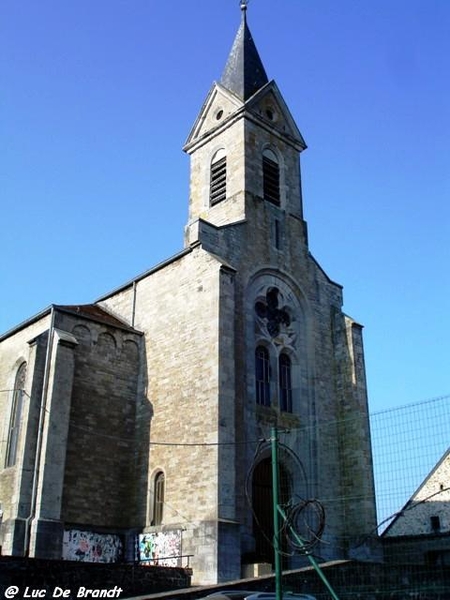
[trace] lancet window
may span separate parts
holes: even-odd
[[[24,397],[24,391],[27,365],[24,361],[20,366],[16,374],[13,392],[11,413],[6,456],[5,466],[10,467],[16,464],[18,449],[18,445]]]
[[[153,525],[161,525],[163,518],[164,507],[165,485],[165,477],[163,472],[159,471],[156,475],[154,479],[154,491],[153,514]]]

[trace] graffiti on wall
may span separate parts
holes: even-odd
[[[63,559],[76,561],[110,563],[117,562],[122,558],[123,552],[123,545],[121,539],[118,535],[108,534],[101,534],[93,532],[76,530],[69,530],[64,532],[63,543]]]
[[[170,531],[165,531],[143,534],[139,535],[138,543],[139,561],[144,562],[150,565],[157,565],[171,567],[181,566],[182,544],[182,534],[181,530],[174,530]]]

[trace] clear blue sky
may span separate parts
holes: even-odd
[[[182,249],[183,229],[187,219],[189,163],[181,148],[213,81],[219,78],[240,21],[239,0],[194,1],[128,0],[8,0],[0,6],[0,106],[1,298],[0,331],[4,332],[52,304],[89,303]],[[366,363],[371,412],[450,393],[449,241],[450,235],[450,6],[449,0],[378,0],[374,2],[323,0],[251,0],[248,12],[249,25],[269,77],[275,79],[307,143],[302,162],[305,217],[308,222],[311,251],[330,277],[344,286],[345,311],[365,326]]]

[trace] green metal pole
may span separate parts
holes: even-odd
[[[278,452],[278,432],[276,427],[272,427],[271,434],[272,469],[273,510],[273,523],[274,531],[273,540],[275,564],[276,600],[282,600],[282,566],[281,561],[279,531],[279,517],[278,506],[279,498],[278,496],[279,484]]]
[[[324,584],[327,588],[331,595],[334,600],[339,600],[338,596],[327,579],[325,575],[317,562],[311,554],[306,553],[306,555],[312,565],[318,574]],[[301,545],[305,544],[301,538],[293,528],[289,526],[291,533],[296,539],[299,544]],[[287,517],[282,508],[278,505],[278,509],[284,521],[287,521]]]

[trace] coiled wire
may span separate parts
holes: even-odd
[[[286,516],[283,520],[282,531],[289,545],[292,549],[294,553],[309,554],[320,541],[325,527],[325,510],[321,502],[316,499],[304,499],[300,498],[294,503],[290,503],[285,507],[284,512]]]
[[[320,542],[325,526],[325,509],[318,499],[306,499],[296,496],[280,506],[284,514],[281,527],[277,534],[278,539],[286,539],[291,552],[279,549],[281,555],[289,557],[295,554],[310,554],[315,546]],[[263,455],[267,456],[270,446],[266,440],[261,440],[256,449],[252,464],[247,474],[245,484],[245,497],[252,512],[255,523],[268,543],[273,547],[273,540],[266,535],[264,528],[260,522],[253,505],[252,488],[253,474]],[[306,483],[306,473],[303,465],[297,454],[290,448],[283,443],[279,443],[279,450],[287,452],[294,460]]]

